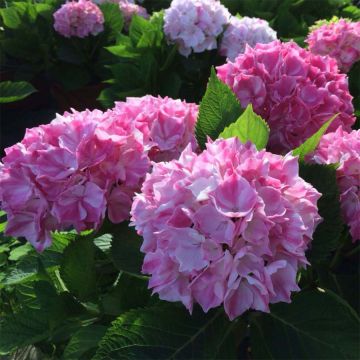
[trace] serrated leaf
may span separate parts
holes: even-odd
[[[0,9],[0,14],[3,20],[4,25],[9,28],[12,29],[17,29],[21,24],[21,19],[18,13],[15,8],[16,7],[8,7]]]
[[[23,81],[16,82],[8,81],[0,82],[0,103],[8,103],[18,101],[23,99],[37,91],[30,83]]]
[[[70,292],[80,299],[82,300],[86,300],[93,295],[96,291],[95,255],[95,246],[92,240],[87,237],[82,237],[77,239],[73,242],[65,249],[60,269],[60,275]]]
[[[204,148],[207,140],[207,136],[214,140],[218,138],[219,135],[223,130],[227,126],[234,122],[240,116],[243,111],[235,95],[227,85],[220,81],[216,75],[215,70],[212,68],[210,77],[205,94],[200,104],[198,117],[196,125],[196,136],[198,143],[201,148]]]
[[[124,20],[120,10],[119,12],[119,5],[114,3],[107,2],[100,4],[100,8],[104,16],[104,23],[105,31],[108,35],[109,40],[116,39],[123,29]]]
[[[291,304],[279,303],[271,306],[270,314],[258,314],[252,317],[250,326],[252,359],[357,359],[359,354],[359,344],[358,333],[360,324],[358,316],[346,302],[328,290],[314,290],[312,291],[305,291],[295,296]]]
[[[129,311],[115,320],[100,343],[94,360],[107,359],[186,359],[235,359],[235,340],[232,331],[237,322],[229,322],[221,310],[211,311],[206,315],[200,310],[191,315],[181,306],[165,303],[161,305]]]
[[[302,178],[314,186],[322,195],[318,202],[319,213],[324,220],[318,225],[314,233],[313,238],[308,256],[310,263],[326,261],[330,256],[332,251],[336,249],[338,245],[343,227],[341,217],[339,197],[339,192],[336,180],[336,170],[334,166],[328,165],[307,164],[301,163],[299,173]]]
[[[263,119],[253,111],[252,104],[249,104],[245,110],[236,121],[227,127],[220,133],[219,137],[226,139],[228,138],[235,137],[239,138],[240,141],[244,143],[250,141],[255,144],[258,150],[265,148],[268,142],[270,129],[264,119]]]
[[[85,327],[80,328],[71,338],[64,351],[63,358],[65,360],[75,359],[79,359],[86,353],[96,348],[98,343],[104,335],[107,329],[107,326],[97,325],[90,325]]]
[[[303,161],[306,155],[314,151],[317,147],[321,139],[321,138],[331,124],[339,114],[335,114],[335,115],[331,117],[328,121],[323,124],[317,132],[310,137],[302,144],[297,148],[292,151],[293,155],[295,156],[299,156],[299,161]]]

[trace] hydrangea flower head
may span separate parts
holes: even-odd
[[[266,120],[270,127],[269,150],[278,153],[284,153],[297,147],[313,134],[328,120],[335,114],[340,113],[330,126],[328,131],[333,131],[340,125],[347,131],[351,131],[351,127],[355,120],[353,113],[352,97],[349,92],[347,75],[337,73],[338,69],[335,59],[315,55],[292,42],[282,43],[278,40],[267,44],[257,44],[254,48],[246,47],[245,53],[238,56],[234,62],[229,62],[217,68],[218,77],[232,89],[244,108],[251,102],[255,112]]]
[[[24,236],[39,252],[51,245],[51,232],[57,230],[66,230],[74,228],[79,232],[88,229],[96,229],[101,225],[107,209],[109,219],[116,223],[128,218],[134,192],[139,189],[150,164],[143,146],[141,134],[134,130],[120,119],[115,119],[111,111],[104,113],[99,110],[67,113],[62,116],[58,115],[50,124],[27,130],[25,137],[21,142],[5,150],[6,155],[0,168],[0,198],[1,208],[6,211],[8,219],[6,234],[13,236]]]
[[[207,149],[198,155],[192,151],[190,146],[185,149],[178,160],[154,164],[153,172],[147,175],[140,194],[136,195],[131,209],[132,223],[143,238],[141,250],[145,255],[142,271],[151,275],[149,285],[163,300],[180,301],[191,311],[194,303],[199,303],[205,312],[222,304],[231,320],[249,309],[268,311],[269,304],[281,301],[290,302],[290,292],[299,290],[296,281],[296,271],[307,264],[305,253],[320,218],[317,207],[317,201],[320,195],[312,186],[298,176],[298,159],[289,154],[284,157],[264,151],[257,151],[252,143],[242,144],[236,137],[207,144]]]
[[[193,51],[197,53],[217,48],[217,38],[223,31],[225,25],[229,22],[230,14],[226,8],[217,0],[173,0],[170,7],[165,11],[164,22],[164,30],[169,42],[177,44],[180,54],[187,56]]]
[[[239,54],[244,53],[246,45],[253,47],[258,43],[268,43],[277,39],[276,32],[271,28],[266,20],[256,18],[244,17],[240,19],[236,17],[232,17],[228,26],[222,37],[219,51],[222,56],[226,56],[229,60],[234,61]]]
[[[166,161],[178,158],[183,149],[190,143],[193,150],[196,150],[197,144],[194,133],[198,110],[198,105],[179,100],[175,100],[167,97],[163,98],[148,95],[140,98],[127,98],[126,102],[117,102],[114,109],[114,113],[125,121],[130,122],[134,122],[135,127],[143,134],[143,142],[146,149],[150,150],[149,155],[152,161]]]
[[[360,130],[354,131],[348,133],[344,132],[342,128],[338,128],[335,132],[329,133],[323,136],[316,151],[310,156],[310,161],[320,164],[331,164],[338,163],[341,165],[336,169],[337,181],[340,192],[340,198],[342,214],[345,221],[349,226],[353,241],[360,240]]]
[[[306,40],[312,53],[320,55],[328,55],[335,58],[341,71],[348,72],[354,63],[360,60],[360,22],[351,22],[351,20],[345,19],[339,19],[335,18],[328,22],[322,21],[314,27],[312,29]]]
[[[149,18],[149,14],[148,14],[146,9],[143,7],[134,3],[133,1],[125,0],[120,0],[119,2],[119,6],[122,13],[124,17],[125,24],[125,28],[128,29],[131,22],[132,16],[136,15],[140,16],[146,19]]]
[[[79,0],[77,1],[71,1],[64,4],[53,14],[54,18],[54,29],[60,34],[65,37],[73,37],[71,36],[82,38],[89,36],[90,34],[95,35],[103,31],[104,16],[98,6],[89,0]]]

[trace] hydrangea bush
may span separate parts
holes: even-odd
[[[336,62],[332,58],[315,55],[292,42],[282,43],[277,41],[266,44],[258,44],[253,48],[247,47],[244,54],[238,56],[234,62],[230,61],[217,68],[218,77],[232,89],[244,108],[251,102],[255,111],[267,121],[271,129],[269,145],[269,149],[277,153],[283,153],[298,146],[314,133],[333,115],[340,114],[331,125],[329,131],[334,130],[340,125],[348,132],[355,121],[353,113],[352,97],[349,92],[347,77],[343,74],[339,74]]]
[[[296,281],[297,270],[307,264],[305,254],[315,229],[320,220],[316,204],[320,194],[309,184],[298,176],[298,159],[289,155],[283,157],[264,151],[258,152],[253,144],[242,145],[236,137],[207,144],[207,149],[198,155],[189,148],[185,149],[178,160],[154,165],[152,173],[148,175],[142,187],[142,192],[136,196],[131,211],[133,224],[144,239],[141,249],[145,254],[143,273],[151,275],[149,286],[164,300],[182,302],[191,313],[195,301],[206,311],[223,304],[228,317],[232,320],[249,309],[269,311],[269,304],[281,301],[290,302],[291,291],[299,290]]]
[[[344,72],[348,72],[354,63],[360,60],[360,21],[356,22],[352,22],[347,19],[338,19],[336,18],[329,22],[320,21],[318,25],[315,25],[309,34],[306,40],[312,53],[320,55],[328,55],[336,59],[339,69]]]

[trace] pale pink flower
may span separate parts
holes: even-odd
[[[339,69],[344,72],[348,72],[354,63],[360,60],[360,22],[352,22],[346,19],[336,19],[336,21],[331,21],[313,29],[309,34],[305,41],[308,43],[310,51],[315,54],[322,55],[328,55],[336,59]]]
[[[240,54],[233,62],[229,62],[217,68],[218,77],[233,90],[240,102],[242,107],[246,107],[250,102],[253,106],[254,111],[265,119],[270,127],[269,150],[278,153],[284,153],[297,147],[313,134],[328,120],[335,114],[340,113],[330,126],[328,131],[334,131],[340,124],[345,131],[351,131],[351,127],[355,120],[353,113],[352,97],[349,92],[347,76],[339,73],[335,60],[328,57],[319,56],[301,48],[293,42],[282,43],[277,41],[266,44],[258,44],[253,48],[247,47],[244,54]]]
[[[341,207],[343,218],[350,228],[350,232],[354,241],[360,240],[360,130],[354,131],[348,133],[344,132],[340,126],[335,132],[329,133],[323,136],[317,149],[309,158],[310,161],[320,164],[340,164],[336,171],[337,181],[339,187]]]
[[[167,38],[170,43],[177,43],[180,54],[185,56],[189,56],[191,52],[199,53],[208,50],[217,49],[217,37],[223,32],[225,25],[229,22],[230,14],[228,10],[217,0],[173,0],[169,8],[165,10],[164,23],[164,31]]]
[[[237,138],[224,139],[207,144],[207,149],[198,155],[193,152],[190,145],[183,151],[179,159],[168,162],[155,163],[151,174],[147,175],[140,194],[135,196],[131,212],[133,225],[144,240],[141,249],[145,254],[142,272],[150,275],[149,287],[162,299],[169,301],[180,301],[191,311],[194,303],[199,303],[205,312],[222,304],[231,320],[249,309],[269,311],[269,303],[282,301],[290,302],[291,292],[299,290],[296,281],[296,271],[307,264],[305,252],[309,247],[314,230],[321,219],[318,213],[317,204],[320,194],[309,184],[298,176],[298,159],[289,154],[284,157],[264,151],[257,151],[254,145],[248,143],[244,146]]]
[[[244,17],[240,19],[236,17],[231,17],[230,22],[222,36],[219,52],[222,56],[226,56],[229,60],[234,61],[237,56],[245,51],[246,45],[253,47],[258,43],[268,43],[277,39],[276,32],[271,28],[266,20],[256,18]]]
[[[96,35],[103,31],[104,27],[103,28],[104,19],[103,15],[99,7],[90,0],[78,0],[64,3],[53,15],[54,17],[54,27],[57,32],[63,36],[68,37],[73,37],[71,36],[82,38],[89,36],[91,34]]]

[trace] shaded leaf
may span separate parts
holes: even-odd
[[[0,82],[0,103],[8,103],[18,101],[25,98],[33,93],[37,91],[30,83],[23,81],[16,82],[8,81]]]

